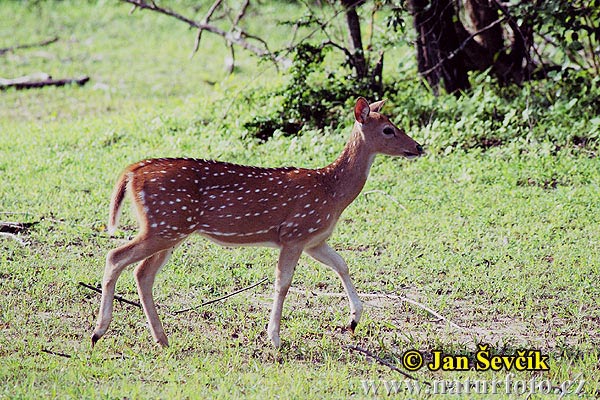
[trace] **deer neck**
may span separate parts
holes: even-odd
[[[363,188],[368,177],[371,166],[375,157],[376,153],[370,150],[365,140],[364,134],[355,125],[350,139],[337,159],[331,164],[322,170],[326,176],[329,188],[334,199],[342,203],[342,209],[348,205],[356,198]]]

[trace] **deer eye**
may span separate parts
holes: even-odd
[[[386,136],[393,136],[394,134],[394,129],[388,126],[383,129],[383,134]]]

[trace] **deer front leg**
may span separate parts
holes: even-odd
[[[307,254],[314,258],[316,260],[328,266],[336,272],[341,279],[345,291],[349,300],[350,306],[350,317],[349,328],[353,333],[360,320],[363,308],[357,292],[350,278],[348,266],[340,255],[326,243],[323,243],[315,247],[305,250]]]
[[[291,247],[281,247],[278,263],[276,269],[276,275],[274,289],[274,299],[267,331],[269,337],[276,348],[279,348],[281,344],[279,332],[280,332],[280,324],[283,304],[291,283],[295,268],[303,250]]]

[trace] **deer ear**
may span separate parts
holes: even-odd
[[[379,113],[386,101],[386,99],[383,99],[383,100],[370,104],[370,111]]]
[[[359,97],[354,108],[354,113],[356,121],[362,124],[365,123],[369,115],[370,111],[369,105],[367,101],[367,100],[362,97]]]

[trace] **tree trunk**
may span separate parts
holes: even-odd
[[[458,19],[452,0],[409,0],[410,9],[413,15],[415,29],[417,33],[417,50],[418,68],[436,94],[441,81],[447,92],[457,94],[470,88],[463,52],[459,50],[460,44],[454,24]]]
[[[519,25],[515,19],[511,16],[508,8],[495,0],[466,0],[465,5],[474,32],[481,32],[465,46],[465,55],[470,68],[482,71],[491,68],[490,73],[497,78],[501,84],[515,83],[519,84],[529,79],[532,71],[535,66],[531,60],[529,54],[533,41],[532,31],[526,20]],[[512,33],[510,37],[510,43],[505,43],[505,31],[501,24],[487,28],[501,17],[507,18],[507,23]],[[469,37],[470,33],[459,22],[456,26],[458,34],[462,41]]]
[[[481,31],[483,32],[476,36],[475,40],[486,49],[492,58],[488,64],[489,66],[493,62],[493,58],[499,54],[503,49],[504,45],[503,36],[503,30],[501,24],[496,25],[493,27],[482,31],[484,29],[500,18],[497,8],[492,0],[465,0],[465,8],[473,26],[474,31]]]
[[[359,4],[354,0],[342,0],[342,4],[346,9],[345,14],[346,20],[350,43],[350,49],[349,49],[353,56],[352,64],[354,67],[358,78],[363,79],[367,77],[368,69],[363,48],[359,16],[356,11],[356,8]]]
[[[501,56],[494,67],[497,77],[504,83],[515,83],[519,84],[531,78],[531,74],[536,67],[530,57],[530,52],[533,42],[533,31],[526,18],[520,24],[512,18],[509,18],[509,26],[512,31],[512,39],[510,51]]]

